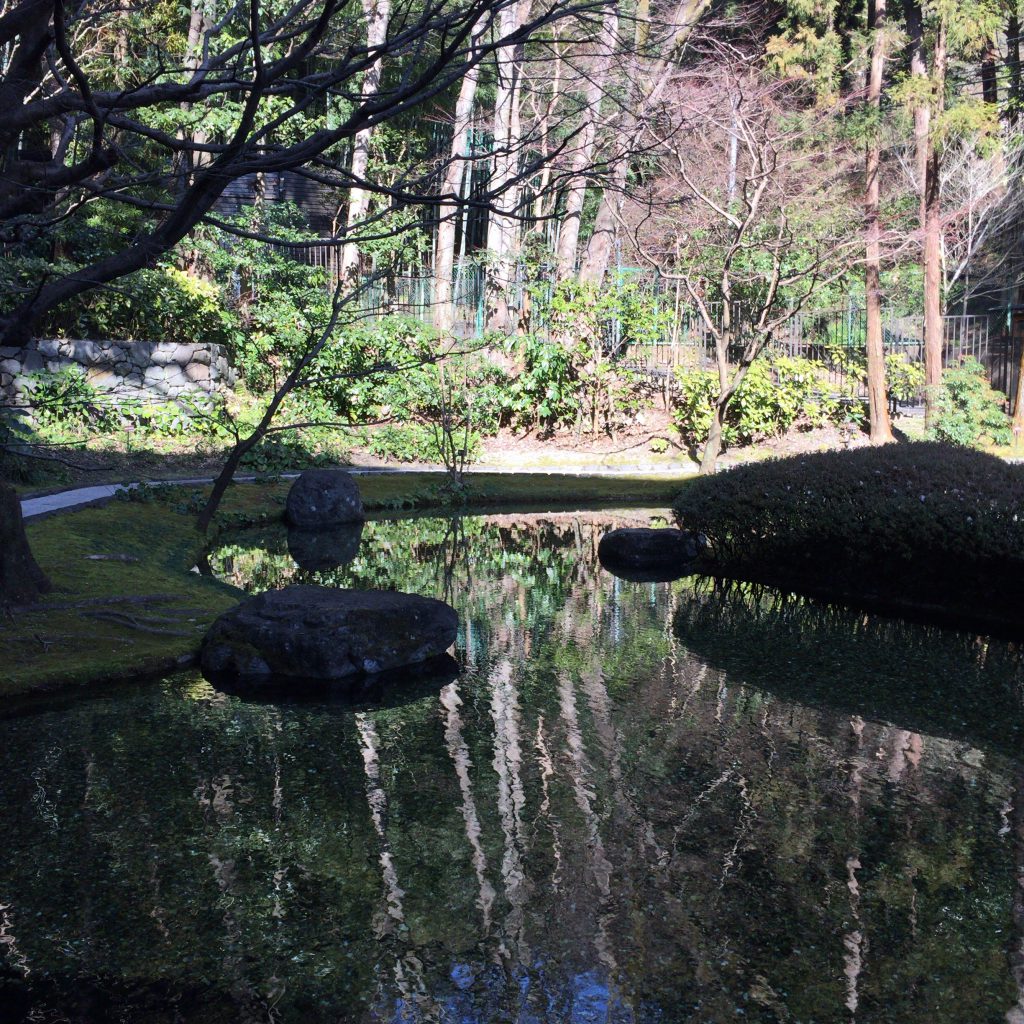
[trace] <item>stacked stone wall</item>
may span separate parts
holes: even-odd
[[[0,398],[7,404],[20,404],[25,398],[30,376],[40,371],[57,372],[72,365],[83,368],[93,386],[118,396],[159,402],[201,392],[208,393],[233,388],[235,375],[223,346],[199,342],[190,344],[136,341],[55,339],[38,339],[31,342],[24,348],[0,348]]]

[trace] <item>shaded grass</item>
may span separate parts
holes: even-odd
[[[668,508],[686,483],[677,476],[657,476],[601,477],[564,474],[516,474],[494,473],[467,474],[466,488],[453,493],[443,472],[411,472],[407,473],[361,475],[356,477],[365,509],[369,515],[398,511],[438,508],[471,512],[493,509],[520,511],[557,511],[611,507]],[[229,489],[215,522],[215,529],[231,529],[270,522],[280,517],[291,481],[285,480],[252,485],[240,484]],[[199,496],[207,493],[207,488],[191,488],[192,504],[198,506]]]
[[[0,621],[0,697],[160,674],[192,661],[211,621],[243,596],[236,588],[191,571],[206,545],[194,529],[195,515],[209,488],[168,487],[135,496],[143,500],[120,500],[27,523],[28,535],[38,561],[56,587],[37,607],[16,610]],[[473,474],[466,491],[453,497],[442,474],[428,472],[358,476],[366,510],[371,514],[418,509],[462,507],[468,512],[490,508],[548,510],[608,506],[667,507],[680,487],[678,478],[603,478],[537,474]],[[259,484],[240,484],[229,489],[213,532],[279,520],[291,481],[270,481]],[[90,555],[117,556],[116,560],[90,559]]]
[[[0,627],[0,696],[83,684],[97,679],[112,680],[165,671],[190,660],[212,618],[238,600],[235,588],[190,572],[201,544],[186,518],[164,504],[118,503],[28,523],[28,536],[37,559],[56,587],[39,606],[11,611]],[[92,560],[89,555],[124,556],[116,560]]]

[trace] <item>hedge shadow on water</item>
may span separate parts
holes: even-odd
[[[785,700],[891,723],[907,730],[945,737],[1018,758],[1024,748],[1024,652],[1018,645],[936,627],[924,627],[794,595],[757,584],[705,578],[676,612],[673,628],[684,645],[701,659],[725,673],[729,682],[769,692]]]

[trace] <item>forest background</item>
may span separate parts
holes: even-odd
[[[550,4],[542,0],[193,3],[7,1],[0,10],[1,72],[5,175],[0,187],[0,347],[10,356],[35,335],[224,344],[241,378],[235,393],[164,402],[106,394],[82,370],[36,374],[0,419],[7,470],[23,472],[26,456],[73,461],[75,448],[208,447],[261,472],[339,458],[355,444],[379,456],[463,464],[497,431],[596,438],[654,422],[664,436],[645,435],[652,450],[686,447],[712,470],[723,447],[816,427],[890,440],[893,411],[922,404],[927,433],[960,444],[1008,444],[1024,423],[1013,334],[1021,271],[1020,11],[1013,1],[722,3],[698,0]],[[948,343],[984,318],[986,338],[1001,332],[1006,393],[990,389],[991,352]],[[913,347],[892,324],[917,317]]]

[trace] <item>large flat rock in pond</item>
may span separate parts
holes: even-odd
[[[286,520],[289,525],[304,529],[322,529],[363,521],[364,516],[360,493],[354,476],[342,470],[317,469],[304,471],[295,481],[289,491],[286,502]]]
[[[295,585],[251,597],[222,615],[211,626],[203,642],[200,663],[207,676],[248,677],[286,677],[333,680],[362,676],[425,662],[446,652],[456,640],[458,620],[455,610],[439,600],[399,592],[346,590],[312,585]]]
[[[690,573],[703,548],[702,539],[690,532],[672,528],[620,528],[604,533],[599,544],[598,555],[602,566],[615,575],[631,580],[644,582],[669,581]]]

